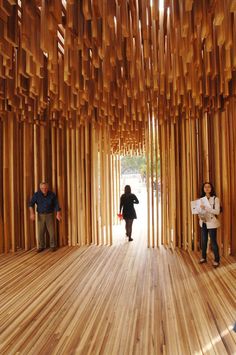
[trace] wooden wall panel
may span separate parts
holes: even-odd
[[[3,215],[4,209],[3,205],[4,203],[3,194],[4,193],[0,193],[0,253],[3,253],[4,251],[4,213]],[[2,167],[0,170],[0,188],[1,192],[3,192],[3,123],[0,119],[0,166]]]
[[[236,183],[235,185],[236,177],[236,126],[235,122],[236,112],[236,97],[230,100],[228,109],[229,119],[229,152],[230,152],[229,156],[230,162],[229,161],[230,167],[230,203],[229,208],[230,206],[231,222],[231,228],[229,236],[229,244],[231,249],[231,253],[236,256],[236,238],[234,237],[236,232],[236,227],[234,222],[236,219]]]
[[[58,238],[59,245],[63,246],[68,244],[68,242],[66,238],[67,234],[67,220],[68,216],[67,203],[63,201],[67,201],[67,193],[66,184],[67,178],[64,172],[66,171],[66,159],[65,155],[66,147],[66,134],[65,130],[63,130],[57,127],[56,130],[56,149],[57,169],[55,185],[54,190],[57,195],[63,210],[62,215],[62,220],[57,225],[58,231],[57,235],[59,234]]]
[[[28,250],[36,246],[37,223],[30,222],[28,204],[33,192],[37,190],[41,181],[48,181],[51,189],[57,193],[62,210],[62,222],[55,221],[57,237],[60,247],[67,244],[77,246],[88,244],[112,244],[112,215],[115,208],[109,198],[112,193],[111,182],[111,166],[108,162],[110,158],[109,133],[107,129],[102,130],[102,126],[92,127],[88,121],[86,130],[83,126],[77,129],[70,128],[66,130],[55,127],[53,124],[43,125],[34,124],[26,122],[20,123],[16,120],[14,113],[10,112],[0,123],[1,144],[0,159],[2,166],[0,177],[1,189],[0,214],[1,240],[0,244],[1,252],[17,251],[19,248]],[[103,138],[100,147],[97,139],[93,135],[98,131]],[[102,191],[98,178],[99,173],[104,182]],[[105,165],[99,165],[98,155],[100,155]],[[103,210],[103,217],[102,223],[99,222]],[[94,185],[91,190],[92,178]]]
[[[9,120],[5,120],[3,123],[3,191],[5,192],[3,196],[3,213],[4,243],[4,250],[5,252],[9,252],[11,245],[11,200],[10,196],[12,197],[11,193],[10,192],[10,182],[13,177],[10,168],[9,164],[11,151],[8,149],[8,145],[10,134]]]
[[[199,118],[188,120],[181,116],[175,124],[167,121],[160,125],[160,140],[159,138],[160,149],[162,188],[161,198],[162,214],[162,227],[165,231],[163,236],[162,243],[173,247],[176,245],[187,250],[199,250],[199,236],[200,232],[197,216],[192,216],[190,209],[190,201],[199,198],[201,191],[201,186],[204,181],[211,181],[215,187],[223,208],[223,213],[218,217],[221,222],[221,226],[218,232],[218,239],[221,255],[235,254],[235,242],[234,238],[235,228],[233,221],[235,210],[235,125],[233,117],[235,113],[236,102],[233,96],[226,106],[225,110],[211,114],[206,114],[199,122]],[[169,237],[169,231],[174,236],[174,243]],[[173,130],[178,138],[175,142],[173,139]],[[166,138],[169,133],[170,144],[168,146]],[[172,146],[175,146],[175,154],[173,154]],[[178,217],[175,225],[175,212]],[[165,222],[169,219],[169,223]]]
[[[31,249],[32,245],[31,243],[32,239],[31,235],[33,234],[32,224],[30,222],[28,210],[28,204],[32,195],[34,191],[34,187],[33,164],[34,149],[33,142],[33,126],[30,124],[25,122],[23,125],[23,137],[22,141],[23,145],[22,149],[23,161],[22,159],[23,167],[22,171],[23,175],[22,183],[23,183],[22,189],[23,195],[23,204],[21,207],[23,208],[24,226],[23,234],[24,236],[24,242],[23,247],[27,250]]]

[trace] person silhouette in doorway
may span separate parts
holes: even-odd
[[[125,221],[126,235],[129,239],[129,241],[133,241],[132,236],[131,238],[132,232],[132,228],[133,220],[137,218],[136,212],[134,206],[134,204],[139,204],[139,201],[136,195],[132,194],[130,185],[126,185],[124,189],[124,194],[121,195],[120,200],[120,214],[122,213],[123,218]]]

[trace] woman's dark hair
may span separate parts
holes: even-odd
[[[130,185],[126,185],[124,191],[126,195],[130,194],[131,193],[131,189]]]
[[[201,197],[204,197],[206,194],[204,190],[205,185],[208,184],[212,187],[211,188],[210,196],[216,196],[215,189],[212,183],[210,182],[204,182],[202,186],[201,193]]]

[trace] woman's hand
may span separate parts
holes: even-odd
[[[200,208],[204,210],[206,209],[205,205],[200,205]]]

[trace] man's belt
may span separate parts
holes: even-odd
[[[52,214],[54,212],[39,212],[39,214]]]

